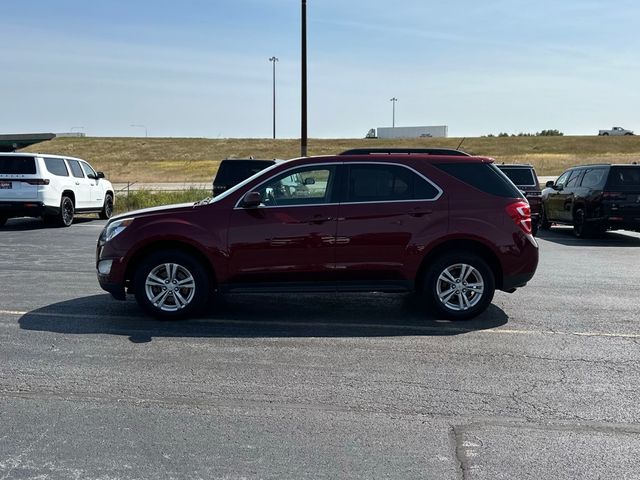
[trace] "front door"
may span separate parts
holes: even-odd
[[[278,282],[286,282],[294,289],[296,283],[305,283],[329,281],[334,280],[336,223],[338,206],[333,200],[333,195],[336,172],[336,165],[313,165],[300,167],[278,174],[252,190],[260,192],[263,204],[255,208],[243,208],[241,201],[231,213],[228,232],[229,262],[229,283],[236,284],[263,286],[267,283],[273,288]]]

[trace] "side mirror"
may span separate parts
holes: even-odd
[[[547,181],[545,185],[546,188],[553,188],[554,186],[554,181],[550,180],[551,181]]]
[[[304,185],[314,185],[315,183],[315,179],[313,177],[309,177],[304,179]]]
[[[255,191],[251,191],[246,194],[243,198],[242,205],[243,208],[254,208],[258,207],[261,203],[262,197],[260,193]]]
[[[554,185],[553,188],[557,191],[562,191],[564,188],[563,184],[556,184],[558,185]]]
[[[100,179],[105,178],[105,174],[103,172],[99,171],[97,172],[96,173],[96,179]]]

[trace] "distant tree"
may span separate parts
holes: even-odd
[[[552,129],[550,130],[542,130],[541,132],[537,132],[535,136],[563,136],[564,134],[558,130],[556,129]]]
[[[498,135],[498,137],[509,137],[509,134],[505,132],[500,132]]]

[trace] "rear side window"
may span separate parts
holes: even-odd
[[[441,192],[423,178],[407,168],[394,165],[350,165],[347,195],[347,202],[397,201],[416,200],[432,200]]]
[[[36,174],[36,166],[34,157],[10,156],[0,156],[0,174],[7,174],[11,175],[20,174]]]
[[[84,178],[83,170],[82,169],[79,162],[75,160],[68,159],[67,161],[72,172],[72,175],[77,178]]]
[[[509,179],[516,185],[525,186],[537,186],[537,181],[533,174],[533,170],[529,168],[500,167],[499,167],[502,172],[506,174]]]
[[[495,165],[488,163],[446,163],[442,164],[436,164],[437,167],[453,177],[486,193],[502,197],[511,198],[524,198],[522,194],[513,184]]]
[[[605,169],[588,169],[583,176],[581,186],[588,188],[597,188],[602,187],[607,173]]]
[[[69,174],[64,160],[59,158],[45,158],[44,160],[47,170],[54,175],[59,176],[65,176],[63,177],[69,176]]]
[[[640,166],[613,166],[610,170],[607,182],[607,187],[625,190],[640,190]]]

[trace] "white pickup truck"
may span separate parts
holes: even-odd
[[[630,135],[634,135],[634,132],[630,130],[627,130],[621,127],[614,127],[610,130],[599,130],[598,136],[617,136]]]

